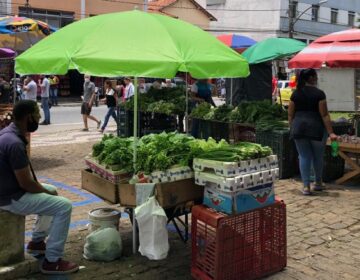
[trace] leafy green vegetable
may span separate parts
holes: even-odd
[[[173,166],[188,166],[192,167],[192,162],[195,157],[209,159],[224,161],[234,161],[262,157],[271,154],[271,149],[258,144],[242,142],[236,145],[231,145],[224,140],[217,142],[211,137],[207,140],[197,139],[187,135],[174,132],[168,133],[163,132],[159,134],[151,134],[141,137],[137,143],[137,162],[134,170],[133,161],[133,153],[134,145],[133,138],[123,138],[106,136],[98,143],[93,146],[93,156],[97,156],[99,162],[115,170],[122,170],[128,172],[136,172],[141,171],[148,174],[154,171],[168,169]]]
[[[138,97],[138,107],[139,111],[157,113],[161,113],[169,115],[174,114],[180,114],[184,113],[186,109],[186,105],[185,90],[181,87],[156,89],[151,87],[148,92],[144,94],[140,94]],[[132,111],[134,107],[134,101],[132,97],[131,99],[121,105],[126,109]]]
[[[193,118],[204,119],[205,115],[207,115],[211,110],[211,106],[210,104],[206,102],[203,102],[198,105],[198,106],[193,109],[190,115]]]

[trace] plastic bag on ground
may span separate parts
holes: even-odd
[[[135,216],[138,223],[139,229],[139,252],[151,260],[160,260],[166,258],[169,250],[168,233],[166,226],[167,222],[167,217],[165,212],[161,206],[159,205],[154,196],[149,198],[146,202],[139,206],[135,208]]]
[[[122,243],[120,235],[118,231],[112,227],[107,228],[101,228],[89,234],[86,238],[86,242],[84,246],[84,252],[83,257],[89,260],[109,262],[121,257],[122,251]]]

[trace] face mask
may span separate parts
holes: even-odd
[[[85,83],[89,83],[90,81],[90,79],[89,78],[85,78]]]
[[[39,125],[38,122],[35,121],[33,117],[31,118],[32,120],[27,122],[27,131],[31,133],[36,131],[37,130]]]

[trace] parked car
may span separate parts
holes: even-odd
[[[284,106],[288,106],[292,94],[294,89],[289,87],[290,81],[288,80],[279,80],[277,86],[278,86],[277,90],[276,99],[276,103],[281,104]]]

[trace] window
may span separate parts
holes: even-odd
[[[206,0],[206,5],[210,6],[211,5],[225,4],[226,2],[226,0]]]
[[[355,22],[355,12],[351,11],[349,11],[348,14],[348,25],[350,26],[354,26]]]
[[[338,13],[338,9],[333,9],[332,7],[331,12],[331,22],[332,24],[336,24],[337,22]]]
[[[317,5],[312,5],[312,21],[318,21],[319,10],[319,6]]]
[[[22,16],[29,17],[43,21],[56,28],[60,28],[65,26],[68,24],[72,23],[74,20],[74,13],[72,12],[57,11],[40,9],[36,9],[24,7],[19,7],[19,16]]]

